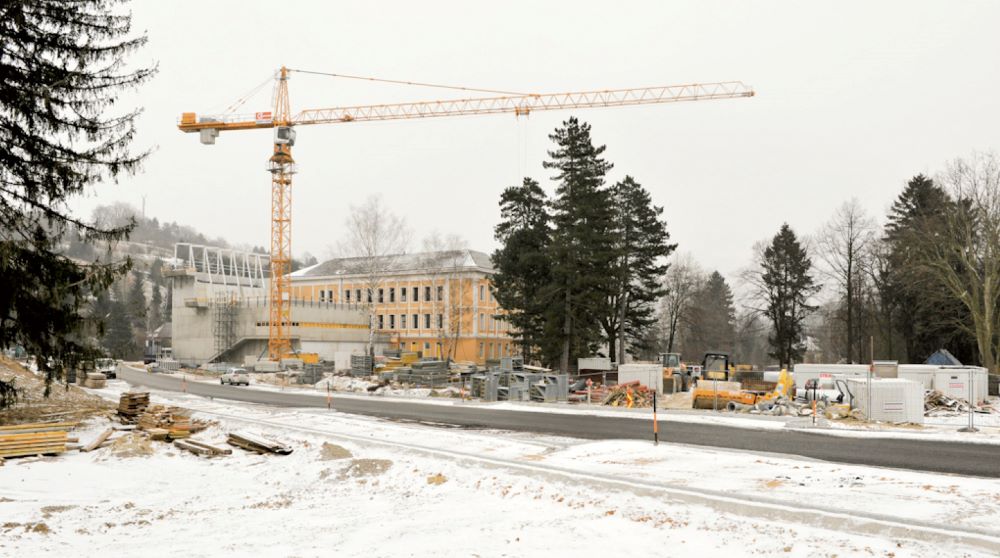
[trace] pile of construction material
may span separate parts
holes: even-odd
[[[130,392],[121,393],[118,410],[118,414],[124,424],[134,424],[139,416],[144,412],[149,405],[149,392]]]
[[[287,455],[293,452],[292,448],[273,440],[249,433],[241,432],[229,432],[227,442],[231,445],[250,451],[261,454],[272,453],[282,455]]]
[[[95,389],[101,389],[106,387],[106,381],[107,377],[104,373],[96,372],[87,372],[81,384],[84,387]]]
[[[974,412],[987,414],[998,411],[992,405],[984,403],[977,405],[971,405],[966,399],[960,398],[950,397],[939,391],[933,390],[925,393],[924,406],[925,416],[955,416],[967,413],[971,408]]]
[[[158,405],[151,405],[138,419],[138,428],[147,431],[153,439],[169,439],[174,440],[188,438],[193,432],[197,432],[206,428],[207,424],[200,421],[192,421],[187,410],[177,407]]]
[[[619,407],[648,407],[652,406],[654,392],[642,384],[638,381],[631,381],[610,388],[602,403],[605,405]]]
[[[366,355],[351,355],[350,363],[350,374],[353,376],[369,376],[372,374],[373,366],[373,360],[370,355],[364,354]]]
[[[179,448],[201,456],[212,457],[223,455],[231,455],[233,451],[227,448],[222,448],[199,441],[191,439],[192,440],[178,440],[174,441],[174,445]]]
[[[63,453],[67,451],[68,431],[79,423],[73,422],[61,422],[57,423],[34,423],[0,427],[0,462],[5,458]]]

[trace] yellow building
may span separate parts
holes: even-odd
[[[515,348],[510,336],[509,324],[496,318],[500,311],[490,289],[490,279],[494,272],[489,255],[468,249],[392,256],[376,259],[359,257],[334,259],[292,273],[292,298],[314,301],[318,304],[350,304],[370,308],[374,330],[389,335],[391,347],[409,351],[421,351],[425,357],[450,358],[456,361],[482,364],[487,360],[511,355]]]

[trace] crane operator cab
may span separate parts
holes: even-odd
[[[295,130],[289,126],[280,126],[275,128],[274,133],[274,143],[277,145],[283,145],[294,146],[295,142],[296,134]]]

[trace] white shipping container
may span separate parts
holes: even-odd
[[[840,377],[862,377],[867,378],[870,366],[862,364],[800,364],[795,365],[793,371],[793,378],[795,385],[799,388],[803,388],[808,380],[813,379]]]
[[[632,363],[618,366],[618,384],[624,384],[629,382],[638,381],[642,385],[661,394],[663,393],[663,369],[661,365],[657,364],[650,364]]]
[[[929,390],[933,389],[934,377],[940,371],[941,367],[937,365],[923,364],[900,364],[898,367],[898,378],[907,379],[920,382],[925,390]]]
[[[591,358],[582,358],[578,359],[578,370],[586,370],[609,371],[611,370],[611,362],[610,358],[600,357],[595,357]]]
[[[870,383],[871,389],[871,409],[868,408],[869,399],[868,392],[869,383],[867,379],[853,378],[847,378],[847,385],[853,397],[853,407],[860,409],[863,414],[873,420],[891,422],[904,422],[922,424],[924,420],[924,391],[922,385],[915,381],[895,378],[891,379],[882,378],[878,379],[873,378]]]
[[[968,367],[944,366],[938,368],[933,381],[933,389],[941,392],[948,397],[969,400],[969,388],[968,384],[970,371],[972,372],[973,386],[973,402],[979,402],[986,399],[988,387],[988,378],[987,369],[980,367]]]

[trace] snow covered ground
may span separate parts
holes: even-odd
[[[51,554],[174,556],[252,555],[257,556],[611,556],[747,556],[996,556],[1000,550],[1000,481],[836,464],[768,455],[633,441],[592,442],[541,435],[438,427],[355,416],[318,409],[289,409],[205,399],[184,394],[153,392],[154,402],[181,405],[218,424],[194,438],[221,445],[228,430],[247,430],[280,439],[295,447],[292,456],[256,455],[234,448],[233,455],[210,459],[195,456],[164,443],[124,446],[120,443],[84,455],[74,452],[51,458],[11,460],[0,471],[0,556],[39,556]],[[105,390],[91,390],[114,399],[128,385],[112,380]],[[96,421],[77,434],[84,443],[107,425]]]

